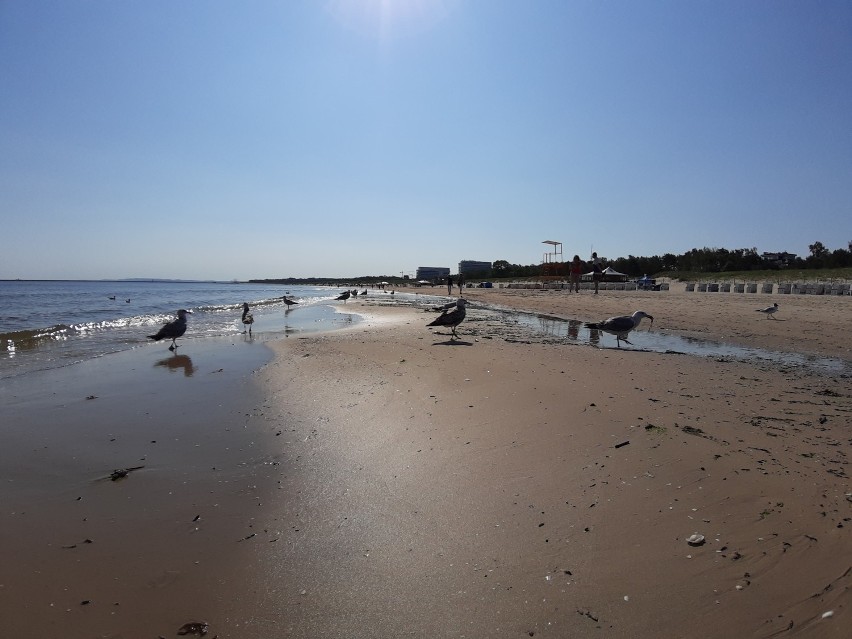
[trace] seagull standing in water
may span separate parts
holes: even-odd
[[[162,339],[172,339],[172,344],[169,348],[170,351],[175,351],[178,347],[176,344],[176,339],[184,335],[187,328],[187,322],[186,315],[191,312],[181,308],[177,313],[178,317],[177,319],[164,325],[155,335],[149,335],[148,338],[158,341]]]
[[[426,326],[450,326],[453,340],[457,338],[456,327],[465,319],[466,313],[466,300],[460,297],[454,305],[456,309],[449,311],[453,304],[447,305],[449,307],[443,309],[443,313]]]
[[[349,298],[351,294],[349,290],[342,292],[342,294],[335,298],[335,300],[341,300],[345,303],[348,298]]]
[[[243,303],[242,323],[248,327],[248,333],[251,334],[252,329],[252,325],[254,321],[253,315],[250,311],[248,303]]]
[[[641,310],[633,313],[633,315],[612,317],[600,322],[592,323],[586,323],[585,326],[591,329],[595,329],[615,335],[617,340],[617,345],[620,349],[620,341],[624,341],[631,345],[627,338],[630,331],[638,327],[642,319],[646,318],[650,319],[652,324],[654,318],[650,315]]]
[[[774,303],[774,305],[761,309],[756,309],[756,312],[760,312],[765,314],[767,318],[775,319],[774,315],[779,309],[778,303]]]
[[[300,303],[298,302],[290,299],[285,295],[282,299],[285,304],[286,304],[287,308],[288,311],[290,307],[292,305],[297,305]]]

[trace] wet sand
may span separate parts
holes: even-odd
[[[243,546],[237,541],[249,534],[256,508],[257,482],[269,457],[245,426],[263,398],[251,381],[251,372],[271,358],[261,341],[225,340],[186,340],[175,356],[162,343],[18,379],[3,380],[0,416],[0,505],[0,635],[7,637],[172,637],[184,623],[217,615],[233,594],[250,587],[241,580]],[[137,468],[113,482],[112,471]]]
[[[518,336],[476,300],[579,319],[597,319],[642,308],[656,317],[653,330],[685,330],[775,348],[848,357],[831,327],[849,325],[850,305],[844,299],[754,296],[614,292],[574,295],[561,292],[477,290],[465,295],[474,302],[458,339],[424,325],[435,316],[420,306],[400,306],[379,295],[349,302],[346,310],[364,313],[370,320],[345,331],[270,342],[275,358],[248,380],[237,364],[226,381],[211,355],[202,362],[182,397],[165,388],[143,391],[117,379],[113,396],[76,376],[62,401],[34,394],[10,403],[17,428],[0,430],[3,477],[0,534],[5,561],[0,569],[0,610],[9,637],[174,637],[187,621],[206,621],[211,637],[751,637],[846,637],[850,616],[852,500],[848,465],[852,384],[848,377],[816,375],[800,369],[575,344]],[[780,320],[766,320],[753,309],[778,299]],[[106,478],[111,469],[145,464],[116,483]],[[792,348],[784,332],[798,327],[805,332]],[[701,546],[686,543],[693,533],[705,536]],[[128,363],[112,360],[113,372]]]

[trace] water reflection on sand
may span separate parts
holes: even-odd
[[[743,361],[765,361],[781,366],[793,366],[807,368],[821,373],[852,374],[852,362],[842,359],[788,352],[780,352],[682,336],[641,328],[630,333],[629,337],[634,350],[693,355],[706,357],[727,358]],[[615,347],[615,340],[602,339],[599,331],[585,327],[582,321],[537,314],[497,310],[505,316],[502,320],[526,328],[544,336],[602,347]]]

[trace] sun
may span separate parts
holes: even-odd
[[[415,34],[429,29],[449,15],[460,0],[327,0],[327,10],[340,24],[361,34],[385,40],[391,40]]]

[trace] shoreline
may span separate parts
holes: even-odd
[[[71,474],[73,481],[43,506],[13,517],[4,509],[0,541],[17,556],[0,577],[0,598],[6,631],[15,636],[117,637],[147,635],[173,637],[184,622],[207,621],[211,636],[239,638],[341,636],[483,637],[488,636],[692,636],[696,617],[708,626],[699,636],[837,636],[849,625],[850,585],[848,422],[852,401],[850,380],[693,357],[501,339],[499,329],[471,314],[454,343],[445,330],[424,328],[433,316],[415,307],[373,306],[370,298],[342,309],[365,317],[351,328],[267,342],[275,357],[255,373],[228,372],[234,376],[157,410],[145,405],[152,396],[114,380],[121,392],[89,401],[75,395],[80,424],[90,423],[76,445],[92,459],[40,474],[45,459],[34,444],[25,463],[45,484],[26,489],[36,494]],[[190,413],[188,431],[154,464],[175,411]],[[528,296],[516,302],[573,316],[577,302]],[[146,455],[146,467],[118,482],[103,481],[103,473]],[[18,609],[22,574],[45,591]],[[19,407],[25,421],[31,408],[55,417],[57,408],[33,391],[32,405]],[[584,301],[590,315],[626,301],[602,296]],[[215,359],[192,355],[207,380],[219,380]],[[100,510],[83,524],[78,507],[98,502]],[[692,548],[684,540],[695,531],[707,537],[704,546]],[[109,442],[113,421],[124,422],[127,431]],[[124,445],[124,456],[108,453],[115,444]],[[215,459],[227,460],[222,469],[211,470]]]

